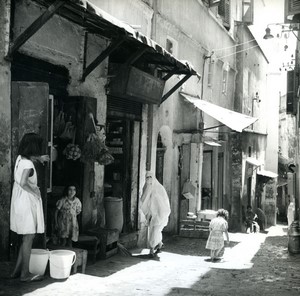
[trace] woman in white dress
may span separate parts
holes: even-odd
[[[143,193],[141,197],[141,209],[145,216],[148,224],[148,245],[150,248],[150,252],[149,256],[154,258],[155,254],[154,252],[159,253],[163,245],[162,240],[162,231],[164,227],[168,224],[168,218],[171,212],[169,200],[167,193],[165,189],[158,181],[155,177],[153,172],[147,171],[146,176],[146,182],[143,189]]]
[[[36,233],[44,233],[44,219],[41,195],[40,191],[37,185],[37,176],[33,161],[33,160],[37,160],[41,162],[48,161],[50,156],[46,155],[41,155],[42,147],[42,138],[38,135],[34,133],[29,133],[24,135],[20,143],[18,151],[18,156],[15,164],[14,175],[14,182],[11,201],[10,222],[10,229],[19,235],[22,235],[22,242],[20,247],[16,264],[13,272],[11,275],[12,278],[20,277],[20,280],[26,282],[40,280],[40,276],[31,274],[29,271],[29,263],[33,240]]]
[[[209,226],[210,233],[206,244],[206,248],[211,250],[211,261],[214,262],[218,259],[217,257],[224,246],[224,240],[223,233],[225,233],[227,239],[227,243],[229,243],[228,226],[227,220],[228,218],[228,211],[223,209],[219,209],[217,213],[217,217],[212,219]]]

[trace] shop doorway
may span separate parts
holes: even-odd
[[[158,135],[156,153],[156,177],[158,181],[162,184],[163,184],[163,180],[164,162],[164,157],[166,149],[167,148],[163,145],[161,137],[161,136],[160,132]]]
[[[115,160],[112,164],[105,166],[104,171],[104,197],[112,196],[122,198],[123,202],[123,225],[122,234],[129,233],[137,231],[137,217],[139,193],[139,178],[140,174],[139,169],[140,162],[141,132],[141,120],[142,104],[128,99],[126,100],[121,98],[108,96],[107,105],[106,134],[106,144]]]
[[[202,195],[201,210],[210,209],[212,209],[212,161],[213,151],[211,150],[205,150],[203,154],[203,172],[206,172],[202,174]]]
[[[224,174],[224,154],[223,152],[219,152],[218,155],[218,208],[224,208],[224,186],[223,188],[224,182],[223,183]]]

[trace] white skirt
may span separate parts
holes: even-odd
[[[10,221],[10,229],[18,234],[27,234],[44,233],[45,229],[44,222],[44,216],[43,212],[42,199],[37,197],[26,191],[15,182],[13,187],[11,204]]]

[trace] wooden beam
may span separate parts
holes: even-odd
[[[130,56],[125,63],[129,65],[131,65],[143,55],[148,49],[149,48],[145,47],[139,49]]]
[[[162,78],[164,81],[166,81],[174,75],[178,70],[179,69],[175,68]]]
[[[13,53],[17,51],[22,45],[40,29],[55,13],[57,10],[67,2],[67,0],[57,0],[57,1],[48,7],[48,9],[39,17],[19,36],[16,39],[12,44],[9,50],[7,57],[9,59],[12,57]]]
[[[87,76],[106,58],[113,52],[125,41],[126,37],[124,37],[117,40],[111,42],[111,44],[92,62],[83,70],[82,81],[84,81]]]
[[[182,79],[171,89],[162,97],[160,105],[162,103],[172,94],[184,83],[192,76],[192,74],[188,74]]]

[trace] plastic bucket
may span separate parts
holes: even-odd
[[[105,210],[106,228],[111,229],[116,229],[120,232],[122,231],[123,225],[123,202],[122,198],[114,197],[105,197],[104,204]]]
[[[32,249],[29,263],[29,272],[33,274],[44,275],[48,261],[50,253],[49,250],[41,249]]]
[[[50,252],[50,274],[51,278],[58,279],[64,279],[69,277],[70,275],[72,265],[75,263],[76,259],[76,254],[74,251],[66,250],[54,250]]]

